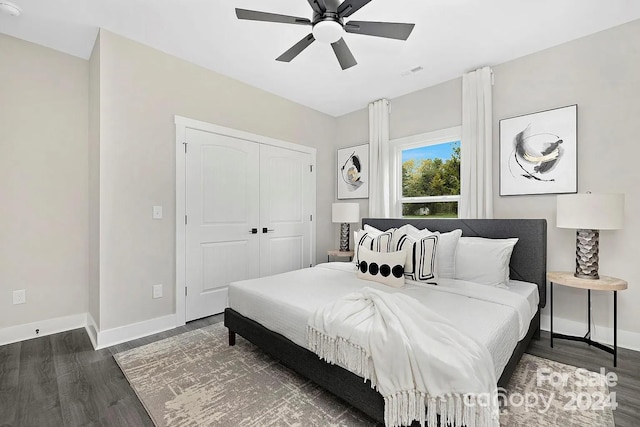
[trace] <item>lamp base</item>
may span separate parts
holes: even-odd
[[[348,223],[341,223],[340,240],[340,245],[339,250],[344,252],[345,251],[349,251],[349,241],[350,227]]]
[[[595,280],[599,279],[598,271],[599,253],[599,230],[579,229],[576,234],[576,270],[574,276],[583,279],[591,279]]]

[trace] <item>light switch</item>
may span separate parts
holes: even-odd
[[[153,213],[152,215],[153,219],[162,219],[163,215],[163,210],[162,206],[153,206]]]

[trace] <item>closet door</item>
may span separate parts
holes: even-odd
[[[315,192],[312,186],[311,158],[310,154],[268,145],[261,145],[260,153],[260,276],[266,276],[308,267],[311,263],[311,208]]]
[[[260,255],[259,203],[260,199],[259,186],[260,145],[253,142],[199,130],[186,129],[187,150],[186,159],[186,284],[187,288],[186,303],[186,322],[224,311],[227,305],[227,287],[230,282],[258,277],[260,273],[258,260]]]

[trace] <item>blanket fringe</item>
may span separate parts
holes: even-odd
[[[449,394],[438,397],[430,397],[424,393],[413,390],[399,392],[393,395],[384,397],[385,407],[384,411],[385,427],[397,427],[409,425],[415,420],[419,422],[421,426],[436,427],[443,424],[451,427],[494,427],[499,425],[499,420],[492,408],[472,397],[458,394]],[[440,415],[441,424],[438,424],[438,415]]]
[[[419,421],[421,426],[432,427],[438,427],[438,413],[443,422],[450,427],[493,427],[498,426],[498,415],[494,413],[492,407],[484,402],[479,401],[475,396],[455,394],[432,397],[422,392],[416,390],[402,391],[392,395],[384,396],[384,418],[386,427],[397,427],[409,425],[415,420]],[[307,326],[307,340],[308,348],[328,363],[339,364],[358,375],[371,382],[372,388],[376,387],[375,373],[370,362],[370,356],[364,348],[353,344],[341,337],[333,338],[318,331],[311,326]]]
[[[334,338],[326,335],[307,325],[307,344],[309,349],[315,353],[322,359],[331,364],[338,364],[364,378],[364,381],[371,380],[371,387],[375,389],[376,383],[375,374],[371,368],[371,363],[370,356],[365,349],[352,343],[341,337]]]

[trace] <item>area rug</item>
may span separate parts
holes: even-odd
[[[227,346],[227,329],[220,323],[116,354],[114,357],[154,422],[158,426],[375,426],[375,422],[308,380],[281,365],[249,342],[239,337],[234,347]],[[606,404],[609,393],[603,376],[567,365],[525,354],[504,393],[501,408],[501,426],[551,426],[576,427],[591,426],[606,427],[614,425],[612,411]]]

